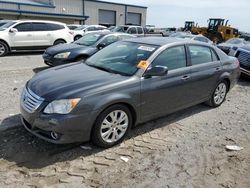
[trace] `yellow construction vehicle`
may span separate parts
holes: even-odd
[[[192,31],[193,34],[201,34],[205,36],[214,42],[215,44],[220,43],[229,39],[239,37],[239,33],[238,29],[234,28],[233,28],[229,25],[228,24],[228,19],[225,23],[225,19],[215,18],[210,18],[208,21],[208,27],[199,28],[197,27],[193,27],[191,31]]]

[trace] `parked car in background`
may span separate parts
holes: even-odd
[[[162,28],[160,29],[159,30],[159,31],[162,35],[167,37],[177,32],[177,28]]]
[[[173,38],[153,37],[140,37],[114,43],[88,58],[85,63],[76,63],[46,70],[35,75],[25,86],[21,96],[21,118],[25,128],[34,135],[52,143],[61,144],[77,142],[85,142],[91,140],[98,146],[107,148],[119,143],[124,139],[132,126],[154,119],[197,104],[205,102],[213,107],[218,107],[225,101],[227,93],[236,83],[240,74],[239,65],[237,58],[228,56],[215,46],[204,43]]]
[[[250,76],[250,45],[245,45],[247,46],[241,47],[236,50],[235,57],[238,58],[238,59],[240,63],[240,68],[242,73],[246,75]]]
[[[98,31],[102,31],[100,30],[107,31],[107,27],[99,25],[83,25],[79,27],[74,30],[74,41],[75,41],[82,37],[84,34],[93,32]]]
[[[135,35],[136,36],[145,36],[145,32],[143,27],[139,26],[129,25],[120,25],[122,26],[118,26],[110,28],[109,29],[110,31],[115,32],[121,32]]]
[[[183,32],[177,32],[179,33],[175,33],[169,36],[172,37],[186,39],[188,39],[196,41],[205,42],[203,43],[213,44],[213,42],[204,36],[202,35],[194,35],[189,33]]]
[[[83,25],[75,24],[71,24],[69,25],[66,26],[71,30],[74,30],[82,26]]]
[[[99,32],[94,32],[86,34],[81,38],[74,42],[70,44],[65,44],[54,46],[49,48],[44,52],[43,57],[45,64],[49,65],[50,66],[55,66],[73,62],[84,60],[91,56],[101,49],[117,41],[131,38],[136,36],[123,33],[113,33],[109,31],[103,32],[97,31]]]
[[[218,44],[217,47],[219,48],[227,54],[232,56],[234,55],[236,50],[240,47],[242,47],[248,43],[248,42],[241,38],[233,38],[231,39],[230,39],[225,42]]]
[[[38,50],[45,49],[51,46],[63,43],[69,43],[73,41],[73,32],[69,30],[65,24],[58,22],[47,21],[33,20],[19,20],[13,21],[8,22],[0,27],[0,56],[3,56],[10,52],[17,50]]]

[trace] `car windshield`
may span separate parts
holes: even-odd
[[[226,43],[231,44],[241,44],[242,42],[242,40],[238,39],[231,39],[227,41],[226,42]]]
[[[73,30],[83,30],[88,26],[84,25],[79,27],[78,27],[75,29]]]
[[[86,63],[88,65],[96,68],[105,71],[126,76],[130,76],[134,75],[137,71],[138,70],[137,66],[141,61],[146,60],[147,60],[158,47],[158,46],[137,43],[131,42],[121,41],[113,44],[105,48],[98,52],[87,60]]]
[[[97,34],[89,33],[91,34],[87,34],[82,37],[79,39],[73,42],[74,43],[79,45],[90,46],[94,45],[97,41],[98,41],[104,36],[106,35],[102,34]]]
[[[6,30],[7,29],[11,26],[17,22],[15,22],[9,21],[11,22],[7,22],[0,26],[0,31]],[[0,24],[1,24],[1,23],[0,22]]]

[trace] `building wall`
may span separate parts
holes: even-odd
[[[123,25],[125,24],[126,10],[126,5],[119,5],[106,3],[102,3],[98,2],[85,0],[85,9],[84,11],[86,16],[89,16],[88,20],[85,21],[85,24],[90,24],[88,25],[95,24],[99,24],[99,9],[106,10],[116,11],[116,25]],[[142,18],[141,23],[144,27],[146,24],[146,17],[147,9],[145,8],[133,7],[128,5],[127,8],[127,12],[140,13]]]
[[[142,8],[123,5],[106,3],[96,1],[84,0],[86,1],[80,0],[54,0],[54,7],[46,7],[26,5],[20,5],[8,3],[0,3],[0,9],[10,9],[15,11],[9,12],[0,11],[0,19],[45,19],[59,21],[67,23],[84,23],[80,20],[84,20],[83,14],[90,17],[85,22],[85,24],[99,24],[99,9],[106,10],[116,11],[116,25],[125,25],[126,10],[127,8],[127,12],[133,12],[142,14],[141,19],[143,27],[146,25],[146,14],[147,10],[146,8]],[[37,13],[43,13],[45,14],[24,13],[20,14],[18,13],[19,8],[23,11],[29,11]],[[57,15],[45,15],[48,13],[59,14]],[[72,15],[72,17],[62,16],[63,15]]]

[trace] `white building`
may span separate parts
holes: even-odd
[[[132,5],[116,3],[112,3],[103,1],[95,0],[0,0],[0,19],[42,19],[60,21],[65,23],[78,24],[89,24],[116,25],[133,24],[145,26],[146,22],[147,7]]]

